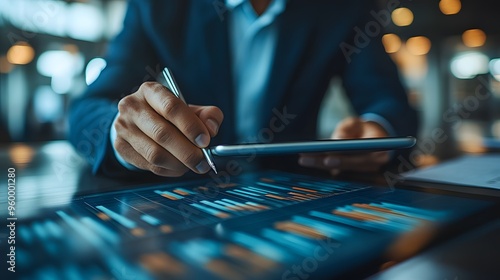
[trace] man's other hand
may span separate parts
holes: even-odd
[[[328,170],[335,176],[342,171],[369,172],[373,172],[377,171],[385,164],[389,161],[390,157],[388,151],[380,151],[356,155],[344,155],[337,153],[327,153],[305,154],[301,154],[299,160],[299,164],[303,166]],[[333,139],[377,138],[389,136],[386,130],[377,123],[369,121],[365,121],[359,118],[346,118],[339,123],[332,136]]]

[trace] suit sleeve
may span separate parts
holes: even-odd
[[[368,114],[375,114],[380,116],[389,122],[394,129],[396,136],[415,136],[418,128],[417,115],[414,109],[409,105],[406,92],[400,81],[398,72],[396,66],[384,50],[381,39],[382,31],[377,36],[371,37],[367,35],[369,39],[369,43],[362,46],[356,46],[352,40],[350,44],[358,50],[349,56],[350,62],[346,62],[346,68],[344,72],[343,79],[347,94],[354,108],[359,115]],[[364,31],[367,24],[372,18],[368,20],[362,20],[357,24],[358,30]]]
[[[73,102],[70,109],[69,120],[70,128],[69,139],[76,149],[92,166],[93,174],[102,174],[114,177],[127,175],[131,173],[118,163],[114,157],[109,136],[111,125],[118,111],[117,104],[120,98],[135,91],[142,82],[155,79],[153,72],[159,67],[153,48],[148,39],[141,20],[140,1],[130,1],[124,21],[123,29],[109,45],[106,56],[107,66],[101,73],[97,80],[88,87],[82,96]]]

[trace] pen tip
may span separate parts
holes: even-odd
[[[218,172],[216,168],[215,164],[211,163],[209,164],[213,171],[217,174],[218,174]]]

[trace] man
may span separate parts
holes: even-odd
[[[372,1],[240,0],[199,0],[139,1],[131,0],[125,20],[123,30],[111,43],[108,50],[107,66],[81,99],[73,105],[70,118],[71,130],[70,139],[77,149],[92,163],[94,172],[114,176],[123,176],[143,169],[161,176],[172,177],[181,176],[190,170],[200,174],[208,172],[210,168],[204,159],[200,148],[215,144],[251,141],[289,141],[315,138],[318,109],[332,77],[338,75],[342,77],[347,94],[360,117],[342,121],[333,133],[333,138],[353,138],[416,135],[416,115],[408,104],[405,92],[399,81],[396,67],[385,53],[380,38],[380,24],[389,19],[389,11],[376,9]],[[340,170],[365,171],[376,170],[389,161],[389,153],[380,152],[356,156],[340,156],[332,154],[300,155],[300,165],[329,170],[335,174]],[[175,75],[178,84],[189,103],[198,105],[186,105],[154,80],[164,66],[168,66]],[[369,26],[369,35],[362,34]]]

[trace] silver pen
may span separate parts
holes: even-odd
[[[166,67],[165,67],[162,72],[163,76],[164,77],[166,81],[166,85],[165,85],[176,97],[180,99],[186,104],[188,104],[187,103],[178,87],[173,75],[170,70]],[[203,148],[201,149],[207,162],[214,172],[217,174],[217,170],[210,150],[207,148]]]

